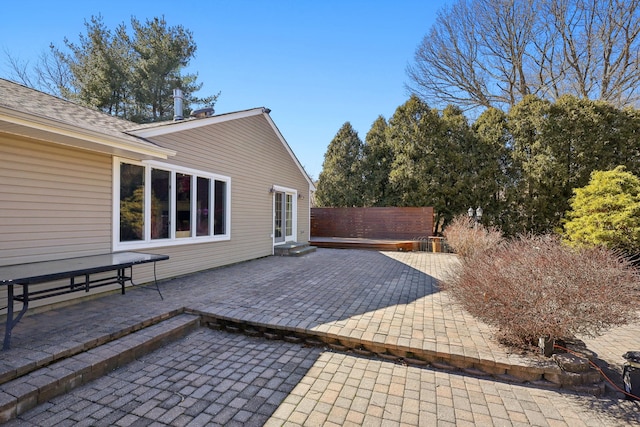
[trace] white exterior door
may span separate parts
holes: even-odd
[[[274,244],[282,243],[288,241],[294,241],[295,239],[296,226],[295,215],[297,197],[295,192],[291,191],[275,189],[274,194]]]

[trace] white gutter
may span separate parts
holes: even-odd
[[[38,134],[64,137],[59,140],[54,137],[52,142],[111,154],[118,153],[128,153],[145,158],[155,158],[166,159],[171,156],[175,156],[176,152],[145,141],[138,140],[134,137],[130,137],[123,132],[121,137],[115,132],[104,133],[78,127],[62,122],[27,113],[20,112],[0,106],[0,130],[26,136],[38,137]],[[35,135],[26,131],[18,132],[23,129],[35,130]],[[7,127],[2,125],[3,121],[12,125]]]

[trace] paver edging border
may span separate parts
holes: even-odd
[[[44,366],[36,366],[37,372],[30,372],[0,385],[0,422],[13,418],[39,404],[109,372],[155,350],[169,341],[184,335],[187,331],[201,326],[254,336],[266,336],[270,334],[272,338],[312,346],[327,346],[335,351],[351,352],[364,357],[374,357],[398,363],[420,367],[430,366],[436,369],[463,373],[479,377],[491,377],[499,381],[530,385],[547,388],[564,389],[601,396],[605,391],[605,384],[601,381],[597,383],[588,383],[584,377],[565,372],[557,366],[529,366],[513,365],[466,356],[400,346],[380,347],[380,344],[356,338],[339,336],[334,334],[234,320],[182,308],[143,321],[138,324],[147,326],[125,328],[118,335],[122,338],[131,337],[126,345],[118,343],[119,338],[61,360],[54,361]],[[154,332],[144,332],[145,328],[158,324],[180,314],[194,315],[194,319],[190,321],[183,327]],[[592,370],[587,375],[593,380],[599,379],[598,371]],[[369,351],[367,347],[377,346],[378,352]],[[132,336],[132,332],[143,331],[137,336]],[[60,354],[67,354],[71,351],[61,351]],[[40,365],[34,362],[28,365]],[[76,349],[86,345],[78,345]]]
[[[342,352],[351,352],[364,357],[376,357],[389,361],[410,364],[420,367],[430,365],[437,369],[452,371],[461,371],[467,374],[481,377],[490,376],[500,381],[521,384],[527,383],[544,388],[557,388],[587,393],[598,396],[604,393],[604,383],[595,369],[588,372],[587,378],[600,380],[592,383],[583,378],[575,380],[572,375],[562,375],[562,371],[552,359],[546,366],[534,366],[516,365],[447,352],[412,348],[400,345],[383,343],[343,336],[325,331],[316,331],[282,325],[267,324],[237,319],[194,310],[186,311],[201,316],[203,326],[236,333],[243,333],[247,330],[252,330],[251,336],[263,336],[268,339],[279,339],[291,342],[303,342],[307,345],[319,346],[324,345],[335,351]]]

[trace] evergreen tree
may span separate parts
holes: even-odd
[[[329,145],[324,159],[322,172],[320,174],[315,195],[317,205],[321,207],[351,207],[363,205],[362,191],[362,182],[361,161],[363,145],[357,133],[348,121],[340,129]]]
[[[135,89],[137,113],[136,121],[161,121],[173,117],[173,88],[181,88],[186,94],[191,94],[201,89],[202,84],[195,84],[196,76],[190,74],[182,75],[180,71],[187,66],[191,58],[195,55],[196,47],[191,31],[187,30],[183,26],[168,27],[164,18],[155,18],[147,21],[144,25],[133,17],[131,23],[134,31],[131,46],[135,59],[133,66],[133,85]],[[204,100],[204,104],[213,102],[218,97],[209,97],[212,99]]]
[[[563,210],[557,210],[556,202],[567,199],[562,192],[562,187],[553,179],[554,173],[553,156],[547,138],[547,118],[551,107],[551,103],[533,96],[527,96],[511,110],[508,116],[508,120],[511,136],[513,168],[511,168],[513,184],[508,195],[511,204],[509,208],[511,219],[511,232],[526,232],[543,233],[551,230],[557,225]]]
[[[86,35],[79,35],[79,44],[72,43],[66,37],[64,42],[71,53],[66,53],[51,45],[52,52],[59,62],[67,66],[71,77],[69,85],[59,88],[61,95],[66,98],[87,106],[100,109],[110,114],[127,117],[127,105],[131,103],[130,94],[131,71],[133,64],[133,59],[129,52],[128,41],[126,30],[122,24],[113,33],[104,26],[101,16],[92,16],[90,22],[85,22]]]
[[[433,206],[435,213],[436,232],[438,232],[459,213],[465,212],[470,204],[478,202],[473,199],[481,197],[478,193],[474,194],[472,188],[479,170],[472,156],[477,144],[467,120],[459,108],[452,106],[447,107],[441,114],[436,110],[430,108],[413,95],[406,103],[398,108],[389,123],[388,138],[396,154],[390,174],[390,181],[396,194],[399,206]]]
[[[564,224],[566,242],[574,246],[596,246],[601,245],[611,248],[620,249],[632,254],[640,253],[640,178],[627,171],[624,166],[619,166],[609,171],[596,171],[591,174],[591,179],[586,186],[575,190],[575,195],[571,202],[571,209],[567,214],[567,218]]]
[[[391,183],[396,194],[397,206],[432,206],[433,199],[431,191],[438,181],[433,175],[436,165],[435,140],[439,132],[440,120],[437,110],[432,109],[413,95],[406,103],[398,107],[389,122],[387,137],[395,153],[394,159],[389,177]]]
[[[459,212],[466,212],[469,206],[477,206],[482,203],[485,198],[476,186],[481,170],[478,155],[475,151],[478,145],[465,116],[460,108],[450,105],[443,110],[440,117],[440,131],[434,140],[434,155],[435,165],[431,174],[432,186],[430,190],[434,209],[437,210],[436,216],[437,232],[447,226]]]
[[[553,103],[528,95],[508,113],[508,121],[511,137],[512,167],[509,171],[511,183],[506,192],[509,200],[508,214],[511,233],[527,231],[537,233],[550,232],[559,226],[568,208],[573,189],[587,184],[592,171],[624,165],[634,172],[638,166],[638,153],[640,142],[635,136],[639,125],[637,115],[628,110],[619,110],[604,102],[565,96]]]
[[[318,199],[323,206],[433,206],[436,213],[437,232],[455,216],[466,212],[469,207],[481,206],[484,212],[483,223],[499,226],[507,236],[525,232],[548,233],[559,228],[570,206],[573,189],[587,184],[591,171],[623,165],[632,173],[640,173],[640,140],[636,137],[640,125],[640,112],[632,109],[619,110],[604,102],[565,96],[554,103],[528,95],[507,114],[497,109],[487,109],[471,127],[461,109],[451,106],[439,113],[413,95],[406,103],[398,107],[388,123],[381,116],[373,123],[361,152],[353,147],[360,146],[359,138],[352,138],[350,125],[339,132],[325,156],[325,166],[318,189]]]
[[[129,34],[125,25],[121,24],[112,32],[104,24],[101,16],[92,16],[89,22],[85,22],[86,35],[80,34],[78,43],[74,43],[65,37],[64,42],[68,52],[51,45],[51,57],[35,70],[39,81],[44,81],[46,86],[52,81],[58,94],[63,97],[131,121],[140,122],[162,121],[173,117],[173,89],[182,88],[186,98],[185,109],[191,104],[213,106],[220,94],[199,98],[194,95],[202,86],[195,74],[181,74],[195,54],[196,46],[191,32],[181,26],[169,26],[164,18],[155,18],[142,23],[135,18],[131,18],[133,33]]]
[[[472,127],[472,131],[476,138],[474,146],[470,156],[474,161],[477,174],[470,190],[474,201],[483,208],[483,223],[497,226],[502,230],[508,230],[510,226],[507,194],[511,193],[509,189],[512,183],[509,179],[512,166],[507,116],[500,109],[490,108],[485,111],[475,122]]]
[[[634,155],[638,153],[637,130],[640,123],[629,110],[620,110],[605,102],[586,99],[565,95],[556,101],[551,107],[548,118],[549,126],[547,136],[554,157],[558,163],[563,185],[569,188],[583,187],[589,182],[591,171],[612,169],[619,165],[624,165],[633,172],[639,159]],[[568,199],[572,193],[568,193]]]
[[[387,136],[388,125],[384,117],[380,116],[374,121],[370,130],[366,135],[365,142],[363,149],[362,170],[364,182],[363,189],[364,205],[381,207],[390,206],[394,206],[396,202],[396,195],[393,190],[389,181],[389,176],[394,158],[394,152],[393,148],[389,142]]]

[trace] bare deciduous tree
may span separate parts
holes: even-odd
[[[56,55],[43,51],[38,58],[36,62],[32,64],[28,61],[20,59],[5,48],[4,53],[6,63],[9,69],[9,78],[26,86],[31,87],[58,96],[62,96],[63,92],[60,88],[69,88],[71,79],[71,73],[68,66]]]
[[[553,22],[553,26],[548,29],[551,34],[555,33],[557,74],[549,73],[553,80],[564,83],[558,86],[564,93],[554,93],[556,97],[567,92],[583,98],[598,99],[608,101],[617,106],[633,104],[640,99],[636,89],[640,80],[640,59],[637,54],[640,43],[640,1],[636,0],[548,0],[545,4],[547,15]]]
[[[534,94],[552,101],[567,93],[584,98],[605,100],[617,106],[635,105],[640,99],[637,88],[640,83],[640,0],[461,0],[440,11],[434,24],[416,50],[414,61],[408,68],[409,90],[434,105],[458,104],[466,108],[486,107],[510,108],[528,94]]]
[[[435,99],[443,104],[451,103],[466,106],[490,106],[492,102],[487,85],[488,77],[476,36],[478,32],[477,25],[465,2],[460,2],[438,13],[436,22],[417,49],[415,56],[415,64],[407,69],[412,84],[409,89],[430,101]]]

